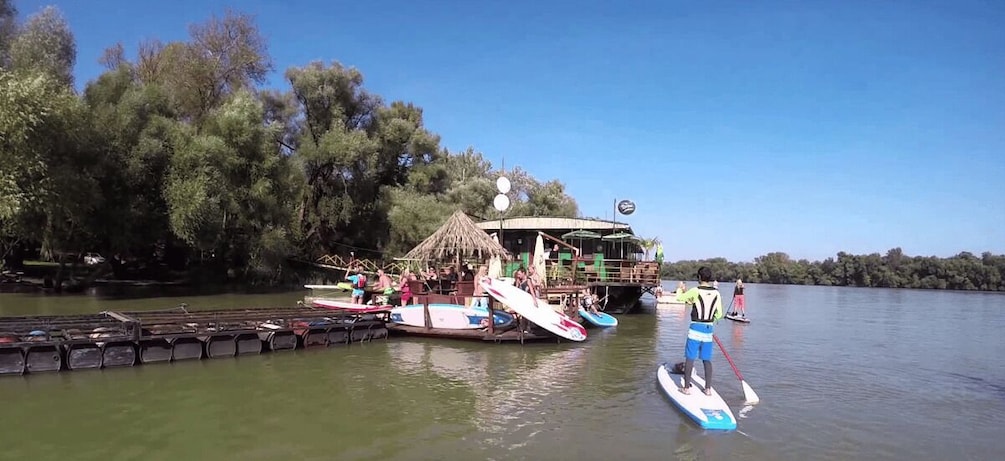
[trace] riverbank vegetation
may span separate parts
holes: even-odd
[[[231,11],[190,27],[188,41],[139,43],[135,55],[128,57],[123,44],[112,44],[99,60],[108,70],[76,92],[72,70],[77,56],[74,35],[56,8],[48,7],[18,24],[12,0],[0,0],[0,252],[11,266],[34,256],[65,265],[80,261],[85,252],[99,252],[109,260],[108,270],[121,278],[130,270],[199,272],[205,277],[252,283],[276,283],[288,276],[289,259],[312,260],[323,254],[355,252],[361,257],[399,256],[427,236],[457,207],[474,216],[493,217],[494,180],[501,174],[475,149],[450,153],[423,122],[423,109],[407,101],[389,101],[366,89],[361,71],[335,62],[313,62],[284,70],[285,88],[261,87],[274,68],[265,38],[250,15]],[[557,180],[540,181],[518,168],[506,172],[512,183],[510,215],[577,216],[578,206]]]
[[[746,282],[756,283],[872,287],[1005,291],[1005,255],[995,255],[986,251],[979,257],[967,252],[948,258],[904,255],[900,248],[893,248],[884,255],[877,253],[866,255],[855,255],[839,252],[836,258],[828,258],[822,261],[794,260],[784,253],[776,252],[755,258],[753,262],[734,263],[722,258],[718,258],[696,261],[680,261],[663,265],[662,278],[672,280],[694,280],[697,269],[703,265],[709,266],[720,282],[732,282],[741,277]],[[731,292],[729,287],[724,293]]]

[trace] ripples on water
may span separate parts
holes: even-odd
[[[615,330],[590,330],[590,340],[581,344],[494,344],[406,338],[337,348],[92,372],[87,371],[0,379],[6,424],[0,438],[10,459],[115,459],[463,459],[526,460],[659,459],[694,460],[998,459],[1005,450],[1005,363],[1004,359],[1005,296],[995,294],[840,288],[748,285],[749,326],[723,321],[717,327],[718,336],[763,401],[746,408],[738,382],[718,349],[715,354],[715,385],[740,418],[738,433],[706,433],[685,419],[657,389],[654,372],[659,363],[682,360],[687,318],[681,306],[621,317]],[[226,303],[249,304],[245,298],[227,298]],[[177,302],[161,299],[152,303],[160,308]]]

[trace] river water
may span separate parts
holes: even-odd
[[[714,356],[716,387],[740,418],[737,433],[704,432],[691,423],[656,389],[655,372],[658,363],[681,361],[687,323],[682,307],[646,307],[645,313],[619,316],[621,324],[611,331],[591,330],[588,341],[578,344],[498,344],[398,337],[350,346],[96,371],[76,371],[0,378],[4,425],[0,431],[0,459],[147,460],[201,459],[392,460],[666,460],[849,460],[998,460],[1005,452],[1005,304],[1004,294],[747,284],[748,325],[722,320],[715,331],[762,402],[746,409],[738,381],[718,349]],[[291,306],[304,292],[280,294],[133,298],[0,295],[0,315],[18,315],[166,308],[185,302],[192,307]]]

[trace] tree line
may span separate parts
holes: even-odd
[[[361,71],[335,62],[313,62],[284,70],[286,89],[262,88],[273,66],[265,39],[251,15],[231,10],[189,27],[189,40],[164,43],[155,39],[139,43],[136,55],[128,57],[121,42],[106,49],[99,61],[107,70],[76,93],[72,69],[77,57],[74,35],[57,9],[49,6],[20,23],[12,0],[0,0],[0,189],[0,253],[37,245],[45,258],[66,263],[86,250],[123,260],[187,270],[198,266],[227,279],[269,283],[279,281],[290,258],[312,260],[321,255],[355,250],[358,256],[401,255],[436,229],[458,207],[473,216],[495,217],[492,201],[499,171],[474,148],[452,153],[440,145],[440,137],[424,125],[423,109],[407,101],[388,101],[365,88]],[[518,167],[505,172],[512,183],[510,216],[577,216],[578,205],[557,180],[540,181]]]
[[[720,282],[733,282],[738,278],[755,283],[871,287],[943,289],[961,290],[1005,291],[1005,255],[996,255],[986,251],[979,257],[967,252],[946,258],[905,255],[900,248],[892,248],[884,256],[877,253],[865,255],[854,255],[839,251],[836,258],[827,258],[822,261],[794,260],[783,252],[774,252],[758,257],[752,262],[731,262],[723,258],[681,261],[664,264],[661,273],[664,279],[679,280],[694,280],[698,267],[709,266]]]

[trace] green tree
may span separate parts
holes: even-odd
[[[61,13],[54,7],[47,7],[40,12],[30,17],[25,25],[19,28],[9,44],[9,68],[15,71],[47,74],[61,84],[72,85],[73,81],[72,73],[76,58],[76,43],[74,37]],[[0,11],[0,17],[4,16]]]

